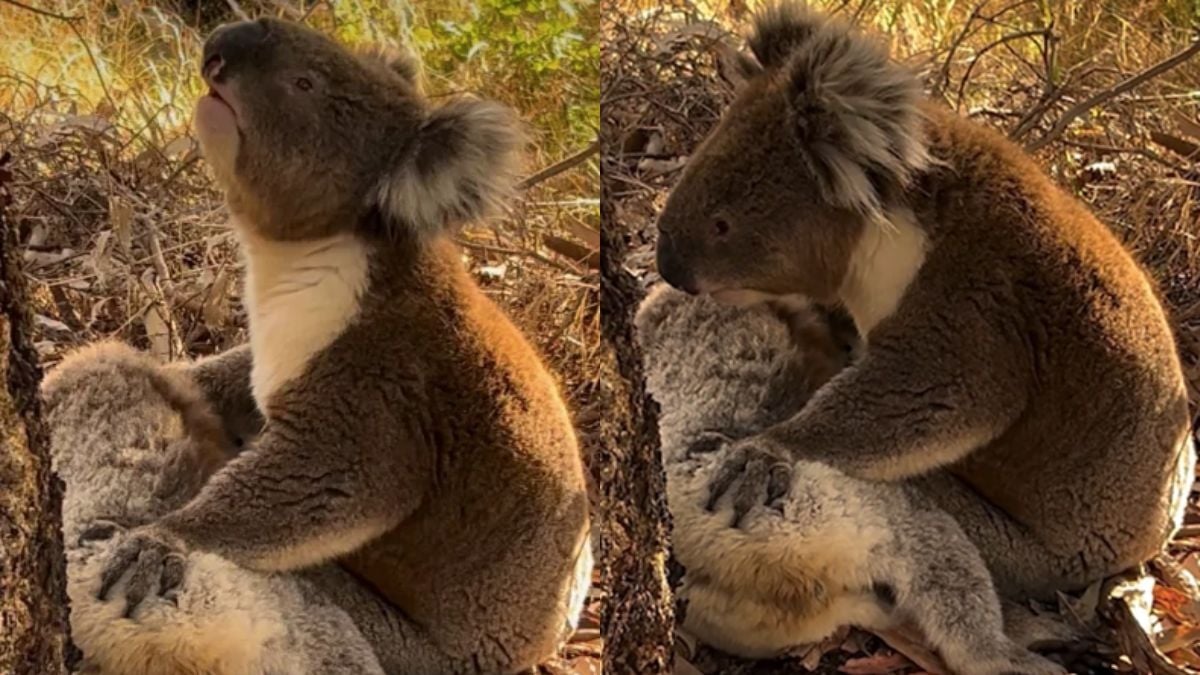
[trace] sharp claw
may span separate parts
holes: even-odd
[[[93,522],[91,525],[81,532],[78,538],[77,543],[81,545],[91,541],[111,539],[121,527],[114,522],[101,520]]]
[[[769,505],[773,502],[785,496],[788,492],[790,488],[791,476],[791,466],[785,463],[777,463],[770,468],[767,487],[767,498],[763,505]]]
[[[732,438],[723,433],[715,431],[703,431],[699,436],[686,450],[686,456],[691,457],[701,454],[710,454],[716,451],[733,440]]]
[[[125,615],[128,619],[133,612],[150,593],[152,586],[161,574],[161,567],[164,559],[165,547],[155,541],[141,550],[127,586],[126,593],[127,605]]]
[[[740,524],[746,514],[756,505],[761,503],[763,494],[766,488],[767,474],[768,469],[765,460],[760,457],[756,457],[747,461],[742,477],[742,482],[735,496],[735,514],[737,515],[736,524]]]
[[[177,553],[169,553],[163,561],[163,565],[159,583],[159,592],[161,596],[166,597],[169,592],[173,591],[182,583],[186,565],[185,557]]]
[[[717,474],[710,485],[710,493],[706,508],[710,512],[714,511],[717,503],[744,470],[746,466],[746,457],[744,453],[739,453],[727,458],[718,470]]]
[[[106,601],[111,590],[123,576],[136,559],[140,551],[136,545],[130,546],[131,542],[125,542],[116,552],[103,572],[101,579],[101,585],[97,595],[99,600]]]

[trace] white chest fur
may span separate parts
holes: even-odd
[[[312,358],[336,339],[357,315],[368,274],[368,252],[364,243],[352,235],[341,235],[326,239],[298,242],[282,242],[263,239],[242,229],[240,234],[247,265],[244,299],[248,316],[253,364],[252,371],[253,395],[261,410],[267,411],[266,405],[272,394],[284,384],[301,375]]]
[[[851,255],[848,269],[840,293],[843,304],[853,318],[860,333],[865,337],[881,321],[896,310],[905,292],[924,262],[927,243],[926,234],[913,221],[911,213],[899,213],[892,218],[891,227],[869,224]]]

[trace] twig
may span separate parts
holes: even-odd
[[[1134,75],[1111,87],[1101,91],[1068,109],[1044,136],[1026,145],[1026,150],[1031,152],[1040,149],[1060,136],[1073,121],[1097,106],[1136,87],[1145,82],[1182,64],[1200,51],[1200,39],[1196,39],[1191,45],[1174,55]]]
[[[1123,147],[1092,143],[1069,140],[1063,140],[1064,145],[1098,152],[1114,154],[1133,154],[1141,156],[1174,170],[1181,170],[1181,166],[1146,148]]]
[[[1019,39],[1048,35],[1049,29],[1039,28],[1006,35],[980,49],[974,57],[960,80],[956,96],[956,109],[961,108],[966,86],[975,67],[986,53],[997,47]]]
[[[81,33],[77,25],[83,18],[79,16],[65,15],[30,6],[16,0],[0,0],[1,2],[44,16],[65,22],[72,32],[81,43],[96,74],[105,97],[114,111],[119,109],[111,95],[110,91],[97,61],[88,42]]]
[[[64,15],[38,8],[30,6],[16,0],[0,0],[1,2],[44,16],[68,22],[80,21],[82,17]]]
[[[567,171],[581,164],[593,155],[599,152],[600,142],[596,140],[586,148],[564,159],[541,170],[519,182],[517,186],[518,190],[526,190],[542,182]]]
[[[224,0],[234,14],[240,19],[244,21],[250,20],[249,15],[244,11],[236,0]]]
[[[966,40],[974,35],[986,25],[994,23],[997,18],[1010,11],[1028,3],[1033,0],[1019,0],[1001,9],[989,16],[982,16],[981,11],[988,4],[988,0],[981,0],[973,9],[964,23],[962,31],[957,35],[949,48],[938,77],[939,83],[937,88],[939,92],[949,86],[951,65],[958,49]],[[983,18],[983,24],[977,28],[971,29],[972,23],[978,18]]]
[[[581,270],[577,267],[573,267],[558,260],[554,260],[534,251],[528,251],[519,249],[496,246],[469,241],[462,238],[457,238],[456,242],[465,248],[503,255],[511,255],[529,258],[571,274],[580,274]]]

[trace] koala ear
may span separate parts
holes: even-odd
[[[855,210],[873,219],[883,219],[885,201],[931,163],[921,105],[924,96],[918,76],[890,58],[884,46],[840,20],[820,15],[801,5],[781,5],[767,10],[759,21],[752,44],[761,62],[777,64],[788,87],[789,114],[820,188],[832,203]]]
[[[729,83],[734,91],[738,91],[752,78],[762,73],[764,69],[752,54],[742,51],[722,42],[718,42],[716,48],[718,73],[725,81]]]
[[[381,44],[376,44],[358,48],[357,53],[359,57],[366,61],[391,71],[399,76],[413,88],[417,94],[421,94],[423,89],[420,63],[415,53],[405,48]]]
[[[786,62],[793,51],[807,42],[822,24],[827,23],[829,19],[801,2],[780,2],[766,7],[756,14],[752,31],[748,39],[749,47],[759,63],[765,68],[778,68]]]
[[[498,209],[514,191],[519,152],[524,142],[523,127],[513,112],[498,103],[473,99],[459,99],[432,110],[418,130],[416,138],[379,189],[378,202],[385,211],[420,236],[432,235],[468,221],[484,217]]]

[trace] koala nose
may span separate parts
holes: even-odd
[[[659,274],[668,284],[691,295],[699,294],[699,290],[692,275],[688,273],[679,256],[671,243],[669,235],[660,231],[659,237],[656,249],[656,261]]]
[[[218,82],[222,81],[230,66],[242,62],[262,45],[269,32],[268,22],[264,20],[244,21],[223,25],[214,30],[205,43],[202,58],[202,75],[207,78],[211,78]]]

